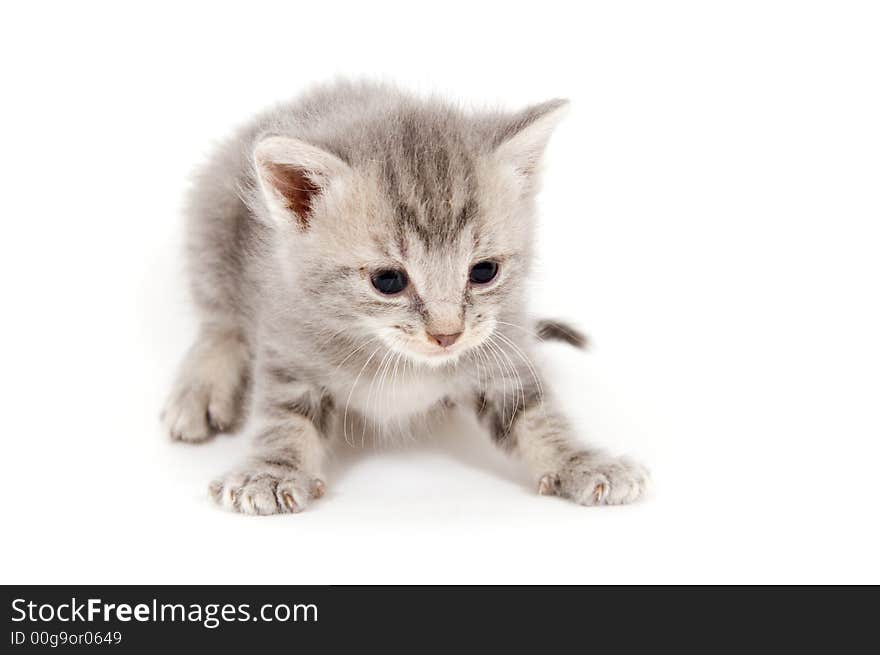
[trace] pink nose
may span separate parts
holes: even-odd
[[[447,348],[456,342],[463,332],[456,332],[458,333],[446,334],[428,334],[429,339],[442,347]]]

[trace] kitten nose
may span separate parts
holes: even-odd
[[[455,332],[457,333],[445,334],[439,334],[427,333],[430,340],[445,348],[450,346],[456,342],[463,332]]]

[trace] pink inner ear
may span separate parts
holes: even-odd
[[[284,199],[286,206],[294,215],[300,227],[304,229],[308,228],[313,199],[320,190],[318,186],[311,180],[304,169],[274,162],[265,162],[264,166],[269,175],[269,180],[273,186]]]

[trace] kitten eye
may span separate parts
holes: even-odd
[[[387,295],[394,295],[404,290],[409,282],[405,272],[401,270],[385,269],[376,272],[371,277],[371,281],[374,287],[381,293]]]
[[[490,282],[496,277],[498,270],[498,266],[497,262],[491,261],[482,261],[474,265],[470,270],[469,279],[472,283],[479,284],[486,284]]]

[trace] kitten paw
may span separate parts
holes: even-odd
[[[264,515],[302,512],[311,500],[324,496],[325,486],[323,481],[298,470],[277,470],[273,468],[253,468],[236,471],[212,482],[209,487],[209,492],[216,503],[227,510],[253,515]]]
[[[592,455],[579,454],[571,457],[558,473],[544,475],[539,482],[538,493],[542,495],[557,495],[568,498],[582,505],[615,505],[632,503],[646,494],[650,480],[649,472],[641,465],[626,458],[598,458]]]
[[[178,379],[162,413],[162,421],[172,439],[188,442],[201,442],[219,432],[228,431],[237,424],[242,404],[242,394],[245,381],[245,367],[247,354],[241,341],[230,337],[222,340],[197,343],[182,364]]]
[[[168,401],[162,415],[162,420],[169,435],[174,440],[194,443],[203,442],[220,430],[220,426],[209,409],[210,401],[210,390],[203,388],[191,388],[176,393]],[[215,402],[215,410],[219,408]],[[222,408],[219,414],[223,415]]]

